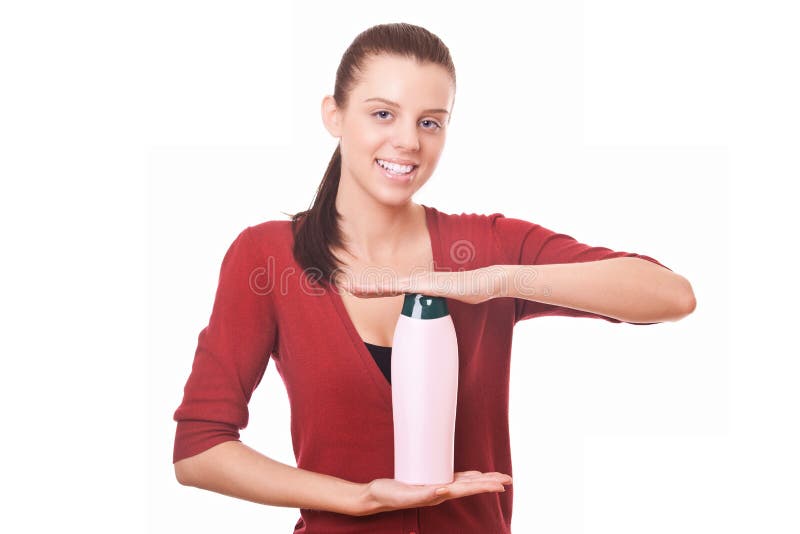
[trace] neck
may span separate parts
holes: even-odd
[[[336,200],[336,209],[341,214],[340,225],[345,245],[350,255],[359,261],[370,264],[391,264],[395,258],[414,245],[410,242],[417,234],[420,212],[424,212],[424,207],[409,201],[401,205],[389,205],[381,203],[367,194],[350,194],[344,181],[341,181]]]

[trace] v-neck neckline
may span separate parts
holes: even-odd
[[[348,313],[340,294],[336,288],[328,286],[327,291],[340,317],[342,323],[355,347],[355,353],[365,367],[372,381],[378,389],[380,396],[387,408],[392,409],[392,387],[367,348]],[[430,239],[433,272],[438,271],[440,267],[439,262],[439,237],[438,218],[435,208],[420,204],[424,207],[426,226]]]

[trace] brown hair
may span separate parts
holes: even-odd
[[[406,23],[394,23],[372,26],[358,35],[343,54],[337,71],[333,97],[339,109],[345,109],[351,89],[358,81],[358,74],[368,59],[381,54],[389,54],[416,59],[418,63],[431,63],[443,66],[449,73],[455,88],[455,70],[448,48],[437,36],[422,27]],[[310,208],[291,216],[294,239],[293,252],[294,258],[312,283],[323,278],[333,283],[333,274],[341,262],[331,251],[331,247],[344,247],[338,222],[341,216],[334,206],[341,174],[341,161],[340,146],[337,145]],[[307,271],[313,271],[313,276]]]

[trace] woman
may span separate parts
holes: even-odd
[[[510,533],[512,502],[508,415],[509,362],[513,325],[520,320],[546,315],[601,318],[610,322],[644,324],[680,319],[695,308],[689,281],[647,256],[589,246],[535,224],[501,215],[449,214],[411,201],[414,194],[431,177],[442,152],[455,97],[455,72],[447,47],[429,31],[406,23],[373,26],[358,36],[345,53],[338,69],[334,94],[322,100],[322,117],[327,130],[339,141],[311,208],[287,221],[268,221],[242,230],[225,255],[210,321],[200,334],[192,370],[174,418],[178,422],[173,460],[179,482],[259,503],[301,508],[295,532],[436,532]],[[456,421],[454,482],[445,485],[411,486],[393,480],[393,437],[389,353],[404,291],[446,296],[459,341],[459,394]],[[272,358],[289,394],[297,469],[277,462],[240,443],[238,431],[248,423],[247,403]]]

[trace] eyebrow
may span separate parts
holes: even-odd
[[[379,101],[392,106],[399,108],[400,106],[399,104],[390,100],[378,97],[374,97],[364,100],[363,102],[375,101]],[[432,113],[444,113],[449,115],[449,111],[445,109],[438,108],[436,109],[431,109],[423,110],[423,114]]]

